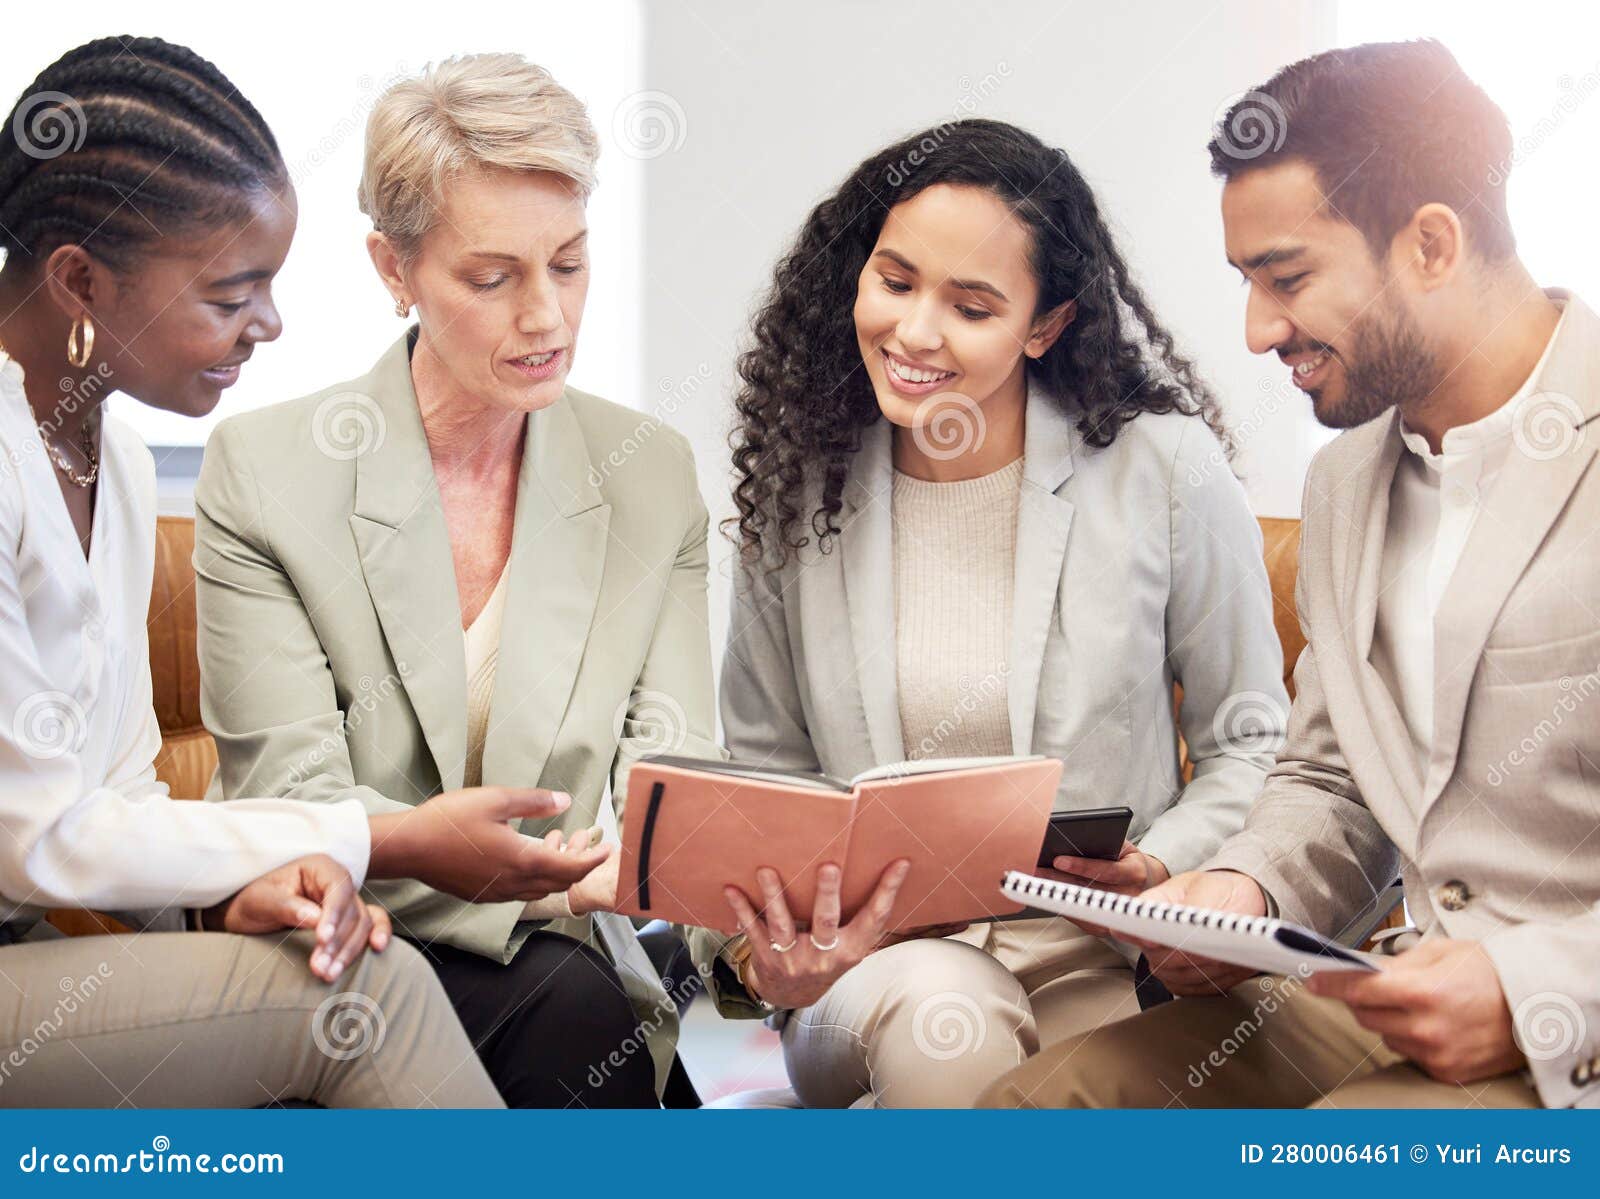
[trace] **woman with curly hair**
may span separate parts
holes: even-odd
[[[1287,706],[1258,527],[1231,471],[1216,402],[1133,282],[1088,185],[1066,155],[1013,125],[972,119],[922,132],[867,159],[810,214],[754,321],[754,346],[741,358],[734,454],[740,554],[721,708],[733,758],[844,776],[901,759],[1039,753],[1065,761],[1057,811],[1126,803],[1134,812],[1129,841],[1115,862],[1057,857],[1053,876],[1134,894],[1200,862],[1241,825],[1283,735]],[[1130,949],[1056,917],[931,930],[879,941],[866,913],[840,924],[838,865],[822,862],[809,929],[790,916],[775,872],[760,872],[763,895],[727,895],[744,931],[721,951],[749,997],[776,1015],[794,1088],[806,1105],[965,1106],[1000,1072],[1053,1041],[1136,1010]],[[1180,726],[1195,773],[1180,777]],[[1174,716],[1173,683],[1183,684],[1182,715]],[[905,877],[893,864],[883,886]]]

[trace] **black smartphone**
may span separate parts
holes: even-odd
[[[1132,817],[1131,809],[1125,806],[1056,812],[1051,815],[1038,862],[1038,866],[1051,867],[1055,857],[1061,855],[1108,860],[1116,859],[1125,841]]]

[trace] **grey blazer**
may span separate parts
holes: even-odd
[[[332,801],[354,796],[376,812],[414,804],[462,784],[467,738],[465,655],[450,545],[402,337],[366,376],[311,396],[231,418],[211,435],[196,493],[198,601],[203,714],[221,755],[210,797],[277,796]],[[707,520],[686,441],[640,413],[570,389],[553,406],[531,414],[517,495],[502,634],[482,769],[484,782],[565,789],[574,804],[554,823],[522,822],[527,833],[597,824],[608,785],[621,797],[631,763],[651,751],[717,756],[706,606]],[[408,879],[368,884],[404,935],[508,962],[538,923],[521,920],[522,903],[471,904]],[[676,1012],[624,916],[604,915],[550,922],[551,929],[591,942],[617,964],[663,1080],[677,1031]]]
[[[1435,725],[1426,779],[1420,777],[1400,712],[1370,660],[1391,483],[1403,448],[1395,412],[1341,435],[1315,458],[1306,485],[1296,604],[1308,644],[1298,663],[1288,743],[1246,825],[1208,865],[1242,871],[1258,880],[1285,917],[1327,931],[1341,931],[1370,908],[1375,893],[1402,875],[1411,918],[1427,935],[1481,941],[1495,965],[1545,1105],[1600,1105],[1600,646],[1600,557],[1593,542],[1600,505],[1600,318],[1577,298],[1551,292],[1567,311],[1548,360],[1515,425],[1513,448],[1488,494],[1435,620]]]
[[[1175,872],[1197,865],[1240,827],[1281,743],[1288,707],[1258,526],[1215,438],[1199,418],[1141,414],[1105,449],[1090,448],[1077,432],[1075,413],[1034,387],[1027,401],[1024,474],[1018,519],[1012,642],[1006,682],[1014,753],[1044,754],[1064,760],[1057,810],[1126,804],[1135,812],[1130,836]],[[882,420],[868,428],[845,487],[839,544],[825,555],[810,546],[773,577],[738,570],[720,699],[726,742],[732,757],[845,776],[905,757],[897,705],[894,616],[891,428]],[[1181,726],[1196,771],[1187,787],[1181,781],[1173,682],[1184,686]]]

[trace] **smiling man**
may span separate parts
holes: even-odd
[[[1145,893],[1155,899],[1289,919],[1334,936],[1358,925],[1399,875],[1422,939],[1376,973],[1275,981],[1179,951],[1147,946],[1154,971],[1180,999],[1050,1049],[1006,1076],[984,1098],[992,1106],[1594,1106],[1600,1093],[1600,720],[1581,706],[1600,689],[1600,559],[1591,540],[1600,503],[1600,318],[1573,295],[1540,289],[1518,258],[1504,198],[1512,145],[1505,117],[1436,41],[1333,50],[1287,67],[1229,109],[1208,149],[1222,190],[1226,251],[1248,290],[1245,337],[1252,352],[1278,354],[1324,425],[1349,430],[1318,455],[1307,478],[1297,599],[1308,646],[1298,662],[1288,742],[1244,828],[1205,865]]]

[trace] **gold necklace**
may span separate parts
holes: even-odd
[[[40,437],[57,470],[73,485],[80,488],[88,488],[97,481],[100,464],[90,427],[86,424],[81,428],[80,447],[88,464],[88,470],[82,474],[77,473],[73,466],[51,443],[42,425],[38,426]]]
[[[56,469],[73,485],[80,488],[87,488],[94,485],[98,477],[100,465],[97,449],[89,426],[85,422],[80,431],[80,446],[88,466],[87,473],[78,474],[73,466],[52,444],[42,424],[36,419],[36,428],[46,451]],[[4,345],[0,343],[0,352],[10,356]]]

